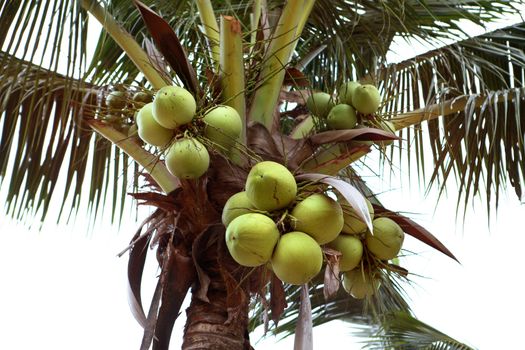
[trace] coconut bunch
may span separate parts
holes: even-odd
[[[341,254],[339,258],[339,269],[342,274],[341,283],[346,291],[356,299],[360,299],[372,296],[380,286],[379,269],[389,266],[385,262],[396,258],[401,250],[404,239],[404,233],[401,227],[394,221],[386,217],[380,217],[374,218],[374,209],[370,202],[366,199],[370,216],[373,220],[373,234],[368,230],[367,226],[360,218],[352,207],[343,199],[341,203],[343,210],[344,225],[341,234],[333,241],[326,245]]]
[[[343,130],[366,127],[370,127],[379,128],[389,132],[395,132],[395,127],[391,122],[383,120],[376,115],[381,103],[381,97],[378,88],[371,84],[361,84],[355,81],[348,81],[339,87],[336,98],[325,92],[316,92],[311,94],[306,101],[306,106],[314,118],[313,124],[324,126],[329,129],[334,130]],[[387,145],[393,141],[381,141],[380,145]]]
[[[168,170],[175,176],[182,179],[195,179],[200,177],[209,169],[210,157],[207,147],[202,143],[202,137],[214,147],[226,151],[231,149],[240,135],[242,127],[242,119],[234,108],[223,105],[214,106],[206,111],[200,117],[197,111],[197,104],[193,95],[186,89],[176,86],[167,86],[158,90],[153,101],[145,104],[141,107],[136,116],[136,121],[138,136],[146,143],[166,150],[165,161]]]
[[[284,282],[297,285],[306,283],[320,272],[323,261],[323,254],[320,245],[336,237],[341,231],[343,224],[342,210],[337,202],[321,194],[314,194],[298,201],[298,186],[292,173],[283,165],[270,161],[263,161],[252,167],[246,179],[245,190],[230,197],[226,203],[222,215],[222,221],[226,228],[226,243],[231,256],[242,266],[253,267],[266,264]],[[330,222],[328,229],[321,229],[322,217]]]
[[[101,113],[103,121],[110,124],[118,130],[125,133],[129,136],[133,136],[137,131],[136,126],[133,122],[133,110],[141,108],[146,103],[152,101],[152,95],[142,91],[137,91],[134,93],[123,90],[122,87],[117,87],[108,93],[103,100],[106,109]]]
[[[377,236],[368,234],[366,225],[346,201],[333,199],[318,188],[307,186],[308,190],[299,191],[293,174],[281,164],[269,160],[257,164],[250,170],[245,185],[245,190],[237,193],[230,197],[225,204],[222,214],[222,221],[226,228],[226,244],[233,259],[242,266],[251,267],[266,265],[284,282],[297,285],[307,283],[320,272],[323,264],[323,245],[340,253],[339,266],[344,275],[343,284],[350,294],[356,297],[365,297],[360,288],[357,292],[355,286],[351,288],[350,277],[362,264],[364,254],[368,251],[380,260],[388,260],[397,256],[403,240],[403,232],[392,220],[385,218],[374,219],[374,230],[378,231]],[[373,218],[373,208],[368,201],[370,214]],[[357,285],[360,281],[351,283]]]

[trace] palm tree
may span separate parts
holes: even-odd
[[[401,291],[408,272],[394,262],[382,262],[381,287],[374,298],[363,301],[350,298],[339,286],[336,253],[325,249],[326,271],[301,287],[284,284],[265,266],[245,269],[235,262],[226,250],[220,214],[229,196],[242,190],[249,170],[259,160],[272,160],[289,166],[303,186],[331,186],[359,208],[368,197],[377,214],[391,217],[409,234],[455,259],[454,255],[429,232],[393,209],[385,209],[358,173],[369,152],[381,152],[385,165],[409,161],[408,171],[415,172],[421,181],[444,190],[453,176],[459,189],[458,210],[475,196],[486,194],[487,202],[498,201],[500,188],[509,182],[520,199],[525,170],[524,57],[523,23],[467,39],[462,27],[467,22],[481,25],[518,11],[521,1],[346,1],[342,0],[238,1],[194,1],[50,0],[46,1],[2,0],[0,4],[0,151],[0,178],[7,187],[6,210],[14,219],[33,218],[44,220],[52,204],[61,202],[60,217],[76,215],[86,196],[91,215],[97,219],[105,202],[111,206],[113,220],[120,219],[131,185],[134,199],[157,208],[138,229],[129,246],[129,280],[133,314],[144,329],[143,348],[168,349],[172,329],[186,295],[191,289],[183,349],[250,349],[249,332],[260,324],[276,333],[295,334],[297,348],[311,349],[309,328],[338,318],[370,325],[380,346],[398,348],[467,348],[415,319]],[[144,146],[132,131],[136,112],[144,103],[130,97],[137,93],[148,100],[159,88],[173,83],[184,87],[196,97],[199,112],[219,103],[231,105],[242,117],[244,128],[233,152],[224,152],[198,134],[210,151],[211,166],[205,175],[193,181],[174,177],[163,162],[165,149]],[[333,92],[347,79],[378,85],[383,99],[379,112],[367,117],[367,128],[329,132],[314,120],[304,102],[313,91]],[[149,311],[145,313],[139,288],[149,246],[154,246],[161,272]],[[433,44],[439,48],[392,65],[385,59],[396,36]],[[104,26],[92,58],[86,57],[87,36],[95,20]],[[127,96],[118,109],[105,99],[117,90]],[[394,138],[390,130],[379,130],[389,120],[400,140],[388,145]],[[425,161],[434,163],[431,176],[423,172]]]

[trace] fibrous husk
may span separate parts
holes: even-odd
[[[187,137],[177,141],[168,149],[165,160],[168,170],[175,176],[181,179],[196,179],[203,175],[208,169],[210,161],[209,153],[208,152],[204,145],[194,138]]]
[[[320,244],[325,244],[335,239],[340,233],[342,229],[344,221],[343,216],[343,212],[338,202],[323,194],[317,193],[309,196],[297,204],[291,213],[294,229],[298,231],[304,232],[311,236]]]
[[[294,231],[284,234],[278,242],[271,260],[273,270],[279,279],[287,283],[298,285],[306,283],[319,273],[322,267],[323,257],[322,251],[318,243],[311,237],[303,232]]]
[[[268,262],[271,257],[280,235],[277,227],[271,218],[259,213],[249,213],[236,217],[228,226],[226,232],[226,243],[229,251],[234,260],[241,265],[249,267],[259,266]]]
[[[404,239],[404,233],[401,227],[394,221],[386,217],[380,217],[373,220],[373,235],[367,231],[365,243],[366,242],[367,249],[378,258],[382,260],[387,260],[395,258],[398,254],[402,246]]]

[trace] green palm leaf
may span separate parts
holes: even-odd
[[[393,349],[406,350],[413,349],[436,350],[473,350],[469,346],[439,331],[425,323],[404,312],[396,312],[387,315],[382,321],[381,326],[375,330],[373,327],[362,328],[361,332],[356,334],[366,340],[367,345],[363,348],[368,349]]]
[[[117,209],[122,208],[129,189],[128,176],[128,167],[132,164],[128,156],[112,147],[111,143],[100,137],[96,137],[85,121],[94,117],[98,93],[104,90],[84,82],[57,73],[15,58],[4,53],[0,53],[0,60],[5,62],[0,73],[0,105],[3,106],[0,121],[2,128],[0,136],[0,147],[2,154],[9,155],[0,158],[0,181],[2,185],[8,180],[6,199],[6,211],[12,216],[20,220],[32,217],[45,218],[51,205],[56,200],[62,202],[59,215],[66,206],[70,207],[68,215],[74,214],[80,208],[80,199],[87,194],[89,207],[94,217],[106,200],[109,184],[113,189],[110,204],[112,208],[112,218],[116,218]],[[89,183],[89,188],[85,187],[85,182]]]
[[[522,188],[525,178],[525,145],[524,141],[525,121],[523,111],[525,106],[523,69],[525,65],[525,24],[518,24],[450,45],[421,55],[400,63],[387,66],[380,71],[380,80],[386,96],[385,115],[393,115],[398,126],[412,125],[414,127],[399,131],[399,135],[404,141],[399,143],[399,160],[406,151],[409,166],[414,154],[418,173],[424,177],[425,157],[424,147],[431,149],[434,170],[428,184],[438,184],[443,192],[449,177],[454,177],[459,188],[458,205],[464,199],[464,207],[474,196],[485,195],[488,212],[494,195],[497,206],[501,187],[507,182],[513,186],[518,198],[522,197]],[[395,157],[393,148],[389,157]],[[430,119],[427,124],[420,121]],[[409,171],[415,168],[408,166]]]

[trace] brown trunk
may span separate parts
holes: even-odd
[[[235,310],[237,316],[229,320],[225,291],[215,290],[208,293],[210,299],[209,303],[202,301],[193,293],[191,304],[187,311],[187,322],[185,328],[184,341],[181,349],[190,350],[207,350],[211,349],[220,350],[242,350],[251,348],[248,337],[248,302],[243,302],[239,310]]]
[[[225,227],[221,224],[220,213],[227,199],[233,194],[241,190],[244,185],[246,174],[244,169],[232,166],[219,156],[215,161],[216,167],[210,169],[207,187],[185,187],[189,199],[186,204],[188,216],[184,221],[191,224],[186,231],[197,233],[190,241],[193,260],[197,275],[196,281],[192,288],[192,298],[190,306],[186,311],[187,315],[182,349],[189,350],[203,349],[232,350],[251,350],[248,330],[250,293],[261,289],[260,271],[241,267],[230,256],[225,243]],[[204,224],[197,228],[196,223]],[[190,192],[193,188],[195,193]]]
[[[243,350],[251,348],[248,336],[248,325],[249,295],[248,288],[250,278],[240,282],[247,273],[247,269],[242,268],[235,264],[226,250],[224,242],[224,230],[221,226],[216,229],[211,231],[209,235],[200,237],[194,246],[201,246],[200,242],[207,242],[207,247],[196,254],[195,259],[198,263],[198,282],[192,289],[192,301],[187,311],[187,317],[182,348],[186,350],[205,349]]]

